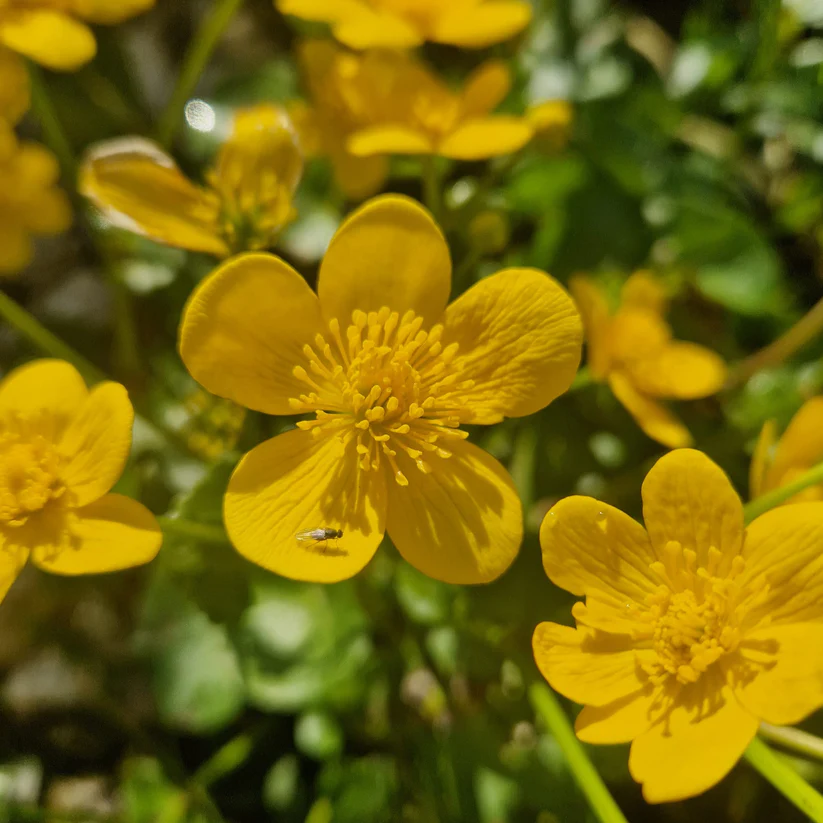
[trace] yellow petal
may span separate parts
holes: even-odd
[[[363,12],[343,17],[336,22],[333,27],[334,36],[341,42],[354,49],[362,50],[371,49],[403,49],[412,48],[423,43],[423,38],[419,31],[407,20],[389,13],[379,13],[366,8]]]
[[[525,118],[506,115],[493,115],[467,121],[443,139],[436,148],[438,154],[453,159],[470,161],[483,159],[516,152],[532,139],[534,132],[532,127]]]
[[[741,551],[744,531],[742,503],[723,470],[701,452],[690,449],[680,449],[669,453],[656,462],[645,478],[642,487],[644,521],[652,544],[659,557],[666,558],[668,541],[676,541],[682,548],[696,552],[696,566],[709,568],[709,549],[715,549],[721,553],[717,574],[722,577],[730,570],[733,558]]]
[[[276,5],[281,14],[292,15],[307,20],[319,22],[331,22],[355,14],[362,14],[367,8],[363,3],[356,0],[276,0]]]
[[[0,47],[0,116],[14,125],[30,107],[30,86],[29,77],[25,64],[17,54],[10,50]]]
[[[767,478],[771,464],[772,450],[777,440],[777,428],[775,420],[770,420],[764,423],[757,441],[750,466],[749,481],[749,497],[753,499],[771,489],[772,485],[767,485]]]
[[[68,229],[72,222],[73,217],[70,202],[67,195],[57,188],[40,192],[20,208],[20,215],[23,219],[28,230],[36,234],[56,234]]]
[[[587,362],[594,380],[604,380],[607,374],[610,362],[610,314],[608,305],[602,292],[591,279],[582,275],[576,275],[569,280],[569,288],[580,312],[584,326],[587,346]]]
[[[307,386],[293,375],[294,366],[305,361],[303,346],[314,341],[315,334],[325,332],[317,298],[301,276],[280,258],[266,254],[247,254],[232,258],[220,266],[199,285],[189,299],[182,315],[179,346],[182,359],[193,377],[209,391],[251,409],[277,415],[293,414],[289,400],[307,392]]]
[[[795,415],[778,443],[771,466],[767,473],[766,488],[774,488],[783,484],[785,475],[793,469],[806,469],[823,460],[823,397],[814,397],[807,401]]]
[[[756,606],[747,615],[747,624],[753,626],[764,617],[773,625],[823,620],[823,502],[804,502],[781,506],[765,513],[756,519],[748,526],[742,552],[747,565],[738,581],[755,599]]]
[[[12,547],[7,544],[1,529],[0,532],[0,603],[4,599],[7,593],[22,570],[28,557],[28,550],[22,547]]]
[[[382,156],[364,157],[357,157],[347,152],[341,147],[340,151],[333,152],[330,157],[336,183],[345,196],[353,200],[359,201],[372,196],[383,188],[389,173],[389,166],[388,159]]]
[[[452,453],[450,457],[426,456],[432,471],[423,474],[405,455],[397,455],[398,464],[408,479],[408,486],[400,486],[392,477],[388,481],[389,506],[387,530],[395,546],[407,561],[428,576],[448,583],[465,584],[487,583],[502,575],[517,555],[522,539],[522,506],[510,477],[502,465],[481,449],[465,441],[447,445]]]
[[[647,687],[636,691],[602,706],[588,705],[583,707],[575,721],[575,733],[580,740],[593,744],[614,744],[630,742],[648,730],[659,714],[659,696],[656,691]]]
[[[661,353],[671,340],[671,329],[662,317],[655,312],[622,306],[612,318],[610,333],[612,338],[611,346],[614,359],[621,364],[634,364],[654,357]]]
[[[61,478],[71,493],[72,506],[80,507],[91,503],[109,492],[121,475],[129,455],[131,444],[134,413],[126,389],[118,383],[108,382],[94,386],[82,407],[78,409],[63,435],[59,445],[60,452],[65,463],[61,473]]]
[[[318,292],[324,317],[339,319],[343,328],[350,323],[353,310],[375,311],[385,306],[402,313],[410,309],[431,324],[439,320],[446,305],[451,287],[451,261],[448,247],[442,233],[427,210],[409,198],[399,195],[383,195],[368,201],[346,219],[333,237],[320,268],[318,280]]]
[[[626,375],[619,372],[612,372],[608,379],[609,385],[616,398],[629,412],[647,436],[670,448],[680,448],[691,445],[692,441],[691,435],[682,423],[658,401],[638,391]]]
[[[540,528],[540,541],[545,572],[554,583],[576,595],[596,594],[623,609],[627,603],[643,602],[648,594],[656,589],[659,582],[648,567],[657,559],[645,530],[642,526],[620,510],[589,497],[573,496],[559,501],[547,514]]]
[[[681,399],[692,399],[706,397],[721,390],[726,380],[727,372],[725,363],[717,354],[706,348],[692,343],[678,341],[669,343],[655,356],[627,366],[632,381],[638,390],[648,395]]]
[[[11,222],[6,218],[5,222],[0,224],[0,274],[13,274],[22,270],[33,260],[34,250],[29,231],[18,221]]]
[[[471,74],[464,85],[461,96],[461,109],[464,117],[480,117],[488,114],[496,108],[507,96],[511,87],[511,73],[507,64],[501,60],[490,60],[484,63]]]
[[[224,501],[224,518],[229,535],[237,550],[249,560],[273,572],[293,579],[329,583],[349,578],[362,569],[373,556],[383,537],[386,512],[385,480],[380,472],[364,472],[358,467],[354,439],[350,437],[345,444],[335,437],[314,438],[310,432],[293,430],[262,443],[243,458],[231,478]],[[317,545],[298,542],[296,535],[302,531],[317,528],[342,530],[343,536]]]
[[[556,280],[536,269],[507,269],[480,281],[449,305],[444,316],[443,345],[459,344],[458,359],[461,376],[473,381],[473,387],[459,392],[459,402],[469,408],[471,415],[467,423],[494,423],[506,416],[517,417],[531,414],[543,408],[569,388],[579,366],[582,343],[582,324],[575,305],[568,294]]]
[[[624,283],[621,290],[620,301],[621,307],[651,312],[662,316],[666,310],[668,301],[666,292],[660,280],[649,272],[644,270],[640,270],[633,273]]]
[[[533,653],[537,666],[552,688],[575,702],[597,706],[603,706],[645,690],[648,678],[644,676],[638,665],[638,654],[630,637],[600,632],[587,632],[548,622],[537,625],[532,639]],[[654,650],[646,650],[644,654],[654,656]],[[646,730],[641,726],[636,733]],[[649,719],[646,728],[652,723]]]
[[[164,244],[223,257],[229,253],[229,249],[221,235],[218,221],[220,204],[215,194],[195,185],[184,176],[172,159],[152,142],[138,138],[123,138],[99,144],[86,155],[80,172],[79,191],[97,206],[110,221],[121,228],[138,233]]]
[[[721,688],[705,675],[699,682],[682,690],[676,706],[666,717],[632,743],[629,761],[630,772],[635,780],[643,784],[643,795],[648,803],[672,802],[700,794],[720,782],[736,763],[757,731],[758,720],[738,703],[728,688]]]
[[[70,534],[67,546],[56,552],[46,546],[34,547],[32,557],[33,562],[45,571],[63,575],[95,574],[116,571],[144,564],[155,558],[162,542],[162,532],[153,514],[139,502],[118,494],[109,494],[89,505],[76,510],[68,526]]]
[[[70,0],[69,6],[74,14],[92,23],[110,25],[119,23],[152,8],[157,0]]]
[[[47,412],[57,423],[56,435],[82,407],[88,396],[88,391],[83,379],[74,367],[65,361],[53,359],[34,360],[13,370],[0,383],[0,416],[6,411],[19,412],[26,417],[41,412]]]
[[[430,137],[422,131],[404,125],[386,124],[361,129],[350,135],[346,144],[347,150],[355,156],[364,157],[389,154],[406,155],[419,155],[431,154],[434,150],[434,145]]]
[[[733,661],[729,663],[729,681],[739,702],[755,716],[770,723],[781,725],[792,725],[800,722],[823,705],[823,626],[819,623],[798,623],[793,625],[773,626],[747,633]]]
[[[92,59],[97,51],[93,34],[87,26],[63,13],[45,9],[4,9],[0,18],[0,43],[49,68],[61,71],[73,71]]]
[[[437,22],[431,40],[469,48],[481,48],[507,40],[524,29],[530,22],[532,16],[531,5],[520,0],[490,0],[479,4],[466,14],[459,9],[450,14],[446,12]]]

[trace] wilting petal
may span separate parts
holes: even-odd
[[[86,25],[61,12],[44,9],[4,9],[0,21],[0,43],[49,68],[62,71],[73,71],[92,59],[97,51],[93,34]]]
[[[221,235],[218,221],[220,205],[215,194],[195,185],[184,176],[172,159],[152,142],[138,138],[124,138],[98,144],[86,157],[80,172],[79,191],[97,206],[111,222],[121,228],[138,233],[164,244],[225,257],[230,250]]]
[[[293,430],[258,445],[242,459],[231,478],[224,501],[224,518],[229,535],[237,550],[249,560],[273,572],[293,579],[329,583],[349,578],[362,569],[373,556],[383,537],[386,513],[385,479],[381,473],[360,470],[353,438],[344,444],[334,436],[316,438],[309,432]],[[299,532],[320,528],[342,530],[342,537],[321,543],[307,544],[296,540]]]
[[[126,389],[118,383],[107,382],[95,386],[89,394],[82,407],[78,409],[62,437],[59,446],[62,457],[65,462],[61,476],[72,496],[72,505],[80,507],[91,503],[109,492],[122,474],[131,446],[134,413]]]
[[[44,359],[33,361],[15,369],[0,382],[0,416],[5,412],[18,412],[26,416],[44,412],[57,423],[56,435],[82,407],[89,393],[86,385],[78,371],[70,363],[55,359]]]
[[[656,558],[647,534],[643,527],[620,510],[589,497],[573,496],[562,499],[547,514],[540,528],[540,541],[545,572],[554,583],[576,595],[596,594],[621,608],[637,602],[644,602],[647,595],[655,590],[660,583],[649,567]]]
[[[534,135],[533,129],[526,119],[507,115],[494,115],[467,121],[442,140],[436,147],[437,153],[445,157],[460,160],[473,161],[515,152],[522,148]]]
[[[715,562],[718,576],[724,576],[731,567],[732,561],[741,550],[744,532],[742,503],[723,470],[702,452],[690,449],[680,449],[669,453],[656,462],[645,478],[642,487],[644,521],[655,552],[663,561],[668,556],[667,545],[670,541],[678,542],[682,549],[696,552],[696,566],[706,568]],[[710,558],[714,552],[721,553],[713,562]]]
[[[400,486],[391,476],[388,481],[389,504],[387,530],[397,549],[408,562],[427,575],[445,582],[463,584],[486,583],[500,576],[516,557],[522,540],[522,506],[510,477],[502,465],[480,448],[463,440],[447,445],[452,454],[448,459],[426,454],[431,471],[423,473],[404,455],[398,453],[397,462],[408,479],[408,486]]]
[[[537,269],[507,269],[480,281],[449,305],[444,316],[443,344],[458,343],[457,365],[462,377],[473,380],[473,387],[455,390],[456,405],[466,405],[470,411],[469,423],[493,423],[505,416],[517,417],[531,414],[546,406],[569,388],[579,366],[582,343],[582,325],[573,301],[558,282]]]
[[[346,144],[347,150],[355,156],[364,157],[376,155],[422,155],[431,154],[435,148],[431,138],[424,132],[405,125],[386,124],[361,129],[351,134]]]
[[[446,305],[451,286],[451,261],[448,247],[442,233],[428,211],[411,199],[400,195],[383,195],[370,200],[350,215],[334,235],[321,265],[318,281],[318,292],[323,313],[327,319],[338,318],[344,328],[350,323],[353,311],[376,311],[385,306],[402,314],[410,309],[432,324],[439,320]]]
[[[462,112],[465,118],[480,117],[490,113],[503,101],[508,94],[511,87],[511,72],[507,64],[501,60],[490,60],[484,63],[469,76],[462,90]]]
[[[162,533],[154,515],[139,502],[118,494],[109,494],[89,505],[76,510],[68,521],[68,535],[66,544],[56,551],[52,547],[34,546],[32,556],[33,562],[45,571],[63,575],[96,574],[122,570],[147,563],[155,557],[162,543]]]
[[[632,743],[629,761],[630,771],[635,780],[643,784],[643,797],[650,803],[672,802],[700,794],[718,783],[735,765],[756,733],[760,721],[741,706],[727,687],[719,688],[713,680],[704,676],[699,682],[683,689],[677,703],[668,715]]]
[[[630,637],[600,632],[585,631],[547,622],[538,625],[534,633],[532,643],[535,660],[542,674],[555,690],[578,703],[602,706],[624,698],[646,688],[648,679],[639,667],[637,653],[633,647],[634,642]],[[646,650],[644,654],[654,656],[654,650]]]
[[[752,608],[746,617],[747,625],[754,626],[765,617],[771,626],[823,620],[823,502],[805,502],[782,506],[771,510],[758,517],[748,526],[742,552],[746,565],[738,581],[744,590],[748,589],[754,601]]]
[[[689,342],[670,342],[656,356],[626,366],[632,381],[638,390],[648,395],[681,399],[692,399],[705,397],[719,392],[726,380],[727,372],[724,360],[707,348]]]
[[[288,415],[295,413],[288,402],[310,389],[292,373],[296,365],[307,363],[302,348],[314,340],[315,335],[325,331],[317,298],[301,276],[280,258],[265,254],[246,254],[231,259],[220,266],[199,285],[190,298],[183,313],[180,330],[180,354],[191,375],[210,392],[230,399],[242,406],[270,414]]]
[[[530,23],[532,12],[530,4],[519,0],[490,0],[472,7],[468,14],[462,9],[457,8],[453,14],[445,13],[438,21],[431,37],[434,41],[470,48],[482,48],[508,39],[523,30]]]
[[[569,288],[580,312],[584,327],[587,347],[587,362],[593,378],[597,380],[605,379],[608,371],[610,358],[610,314],[608,305],[602,291],[587,277],[578,274],[570,279]]]
[[[798,623],[793,625],[771,626],[746,634],[737,653],[728,666],[729,683],[740,703],[754,715],[770,723],[781,725],[792,725],[798,723],[823,705],[823,623]]]
[[[659,401],[639,392],[626,375],[620,372],[612,372],[608,379],[609,385],[618,401],[626,408],[646,435],[664,445],[676,449],[691,445],[692,438],[689,432],[681,422],[663,405]]]

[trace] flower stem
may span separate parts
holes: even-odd
[[[214,0],[211,10],[200,26],[184,58],[183,65],[170,99],[160,119],[157,131],[158,140],[165,148],[171,145],[180,122],[183,110],[210,58],[213,51],[241,4],[244,0]]]
[[[793,481],[760,496],[751,501],[744,506],[744,519],[747,524],[765,512],[777,506],[793,496],[811,486],[823,483],[823,461],[806,471]]]
[[[603,823],[628,823],[589,759],[583,746],[578,740],[562,707],[552,691],[542,683],[534,683],[529,689],[529,699],[536,712],[546,725],[565,755],[570,771],[598,819]]]
[[[229,542],[228,536],[222,527],[198,523],[181,518],[166,516],[162,516],[157,518],[164,533],[168,535],[193,539],[201,542],[225,544]]]
[[[755,737],[747,749],[744,756],[750,764],[793,804],[816,823],[823,823],[823,797],[802,778],[780,757],[771,750],[759,737]]]
[[[786,332],[776,340],[740,363],[731,375],[728,385],[739,385],[756,373],[764,369],[779,365],[823,332],[823,298],[813,306],[811,310],[796,323]]]
[[[31,85],[32,108],[43,132],[43,138],[60,163],[64,178],[73,191],[77,173],[77,161],[71,144],[63,128],[54,106],[39,68],[34,63],[29,63],[29,70]]]
[[[790,749],[796,754],[809,758],[823,760],[823,739],[802,730],[793,727],[777,726],[762,722],[759,731],[761,737],[786,749]]]
[[[422,165],[423,199],[426,206],[432,214],[436,222],[440,222],[441,215],[440,214],[442,203],[441,179],[437,163],[437,158],[433,155],[425,155],[421,157]]]

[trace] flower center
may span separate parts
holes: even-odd
[[[313,431],[314,435],[333,434],[346,443],[351,435],[355,437],[359,467],[366,471],[379,470],[385,461],[399,485],[408,485],[407,476],[398,465],[398,456],[406,455],[424,474],[431,470],[430,457],[450,458],[449,442],[468,437],[467,433],[459,429],[460,421],[469,415],[461,401],[461,393],[473,387],[473,381],[463,379],[457,343],[442,345],[443,326],[437,324],[427,331],[423,329],[423,319],[410,311],[403,315],[384,307],[377,312],[353,311],[351,323],[343,334],[337,318],[330,321],[328,339],[318,333],[314,345],[303,346],[308,368],[296,366],[292,373],[311,390],[289,401],[295,412],[314,412],[317,419],[298,423],[301,429]]]
[[[61,459],[55,447],[42,435],[22,433],[13,429],[4,431],[0,428],[0,526],[22,526],[32,514],[42,509],[53,499],[60,497],[66,490],[60,478]]]
[[[665,560],[651,564],[651,568],[661,581],[660,588],[646,600],[648,608],[636,616],[649,625],[652,644],[657,656],[656,662],[642,666],[655,683],[660,683],[672,677],[682,684],[694,683],[720,658],[738,647],[741,637],[740,624],[752,605],[752,598],[743,594],[737,580],[745,565],[742,557],[736,555],[728,569],[724,569],[722,552],[713,547],[709,549],[706,566],[697,567],[697,554],[693,550],[685,549],[676,541],[669,541],[664,549]]]

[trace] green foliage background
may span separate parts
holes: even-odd
[[[474,432],[473,438],[509,466],[524,502],[528,533],[515,566],[495,584],[480,588],[456,588],[427,579],[403,562],[387,541],[360,577],[331,587],[296,583],[259,571],[222,544],[183,535],[168,536],[158,559],[148,568],[101,579],[63,580],[27,569],[0,609],[0,820],[251,821],[324,823],[585,821],[593,819],[553,738],[538,724],[525,692],[538,676],[530,651],[531,632],[540,620],[570,621],[570,597],[552,586],[542,571],[536,528],[553,501],[572,493],[590,494],[639,516],[640,482],[662,448],[647,439],[605,388],[584,385],[533,417]],[[539,266],[565,282],[575,271],[597,273],[615,292],[628,273],[643,266],[659,272],[674,293],[672,320],[678,336],[712,347],[733,364],[775,339],[819,299],[823,204],[823,5],[815,0],[758,0],[615,4],[600,0],[536,0],[535,21],[525,36],[490,50],[512,61],[518,78],[509,107],[550,97],[569,98],[576,109],[573,135],[565,150],[528,149],[517,160],[451,165],[445,172],[445,224],[456,265],[455,293],[507,264]],[[35,265],[2,288],[89,360],[128,386],[138,411],[179,435],[172,443],[138,422],[132,462],[119,487],[161,514],[173,511],[201,524],[220,524],[221,493],[241,451],[292,422],[250,414],[236,450],[209,464],[188,454],[184,439],[196,427],[185,401],[195,389],[174,348],[182,303],[214,263],[114,231],[94,240],[80,219],[71,233],[42,245]],[[99,31],[99,58],[75,75],[43,77],[76,157],[93,141],[129,133],[149,133],[170,92],[182,55],[209,3],[159,0],[155,11],[115,30]],[[197,86],[219,117],[214,135],[182,130],[174,154],[195,177],[213,152],[232,106],[297,97],[301,89],[290,50],[298,27],[281,19],[268,0],[246,0]],[[823,383],[818,340],[798,357],[710,399],[677,408],[701,447],[727,471],[744,497],[752,442],[766,418],[785,422]],[[588,749],[630,821],[788,821],[803,818],[745,764],[703,797],[663,807],[647,807],[627,772],[627,747]],[[311,164],[298,194],[299,217],[277,250],[313,281],[326,240],[346,210],[322,164]],[[500,215],[510,241],[483,247],[467,230],[473,216],[488,209]],[[41,353],[6,326],[0,324],[0,364],[4,371]],[[484,55],[430,46],[425,57],[457,79]],[[422,197],[417,165],[396,160],[388,189]],[[823,782],[820,766],[797,762],[813,785]],[[823,718],[812,717],[806,728],[823,733]],[[41,137],[36,117],[23,130]]]

